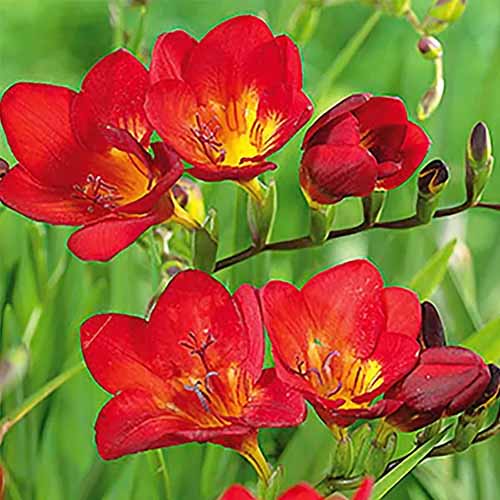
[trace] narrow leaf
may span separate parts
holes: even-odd
[[[475,351],[482,356],[488,361],[493,362],[498,362],[500,359],[500,318],[496,318],[489,322],[482,328],[469,336],[463,343],[464,346]]]
[[[410,284],[410,288],[417,292],[421,301],[428,299],[433,294],[444,278],[447,270],[449,260],[453,253],[457,240],[453,239],[431,257],[422,269],[415,275]]]

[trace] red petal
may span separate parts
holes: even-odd
[[[404,288],[396,287],[388,287],[382,291],[386,317],[386,328],[388,332],[395,333],[408,336],[414,339],[418,337],[420,330],[422,319],[420,302],[415,292]]]
[[[303,286],[302,293],[312,317],[315,329],[314,335],[330,350],[337,350],[342,353],[350,353],[357,358],[366,358],[371,355],[377,343],[380,332],[384,330],[385,322],[381,292],[383,288],[383,280],[376,267],[366,260],[355,260],[334,267],[316,275]]]
[[[81,148],[77,143],[70,125],[70,106],[75,94],[72,90],[62,87],[52,85],[29,83],[20,83],[13,86],[4,94],[0,106],[0,113],[2,124],[12,151],[19,162],[38,180],[42,183],[55,187],[67,186],[79,182],[81,174],[78,169],[74,168],[72,160],[75,154],[81,154]]]
[[[280,496],[278,500],[323,500],[323,497],[307,484],[303,483],[295,486],[289,489]]]
[[[229,488],[219,500],[255,500],[255,498],[247,489],[240,485],[234,485]]]
[[[208,347],[205,353],[208,365],[214,370],[222,372],[231,364],[240,364],[247,358],[249,350],[249,342],[246,329],[241,322],[241,317],[231,296],[221,283],[201,271],[186,271],[175,276],[158,301],[151,315],[150,327],[153,332],[151,341],[159,359],[173,360],[187,372],[193,367],[198,367],[200,363],[197,357],[190,354],[189,350],[179,343],[189,341],[189,334],[194,333],[202,342],[210,333],[216,341]],[[161,332],[168,332],[167,336]]]
[[[309,144],[315,134],[328,124],[342,115],[350,112],[367,102],[371,98],[371,94],[354,94],[346,98],[335,105],[319,117],[308,130],[303,141],[302,148],[305,149],[309,147]]]
[[[195,117],[198,111],[198,104],[195,96],[191,89],[186,83],[176,80],[163,80],[153,86],[147,96],[145,107],[149,119],[164,141],[171,146],[189,163],[204,163],[208,160],[202,148],[192,132],[191,128],[195,126]]]
[[[296,368],[297,356],[303,357],[307,353],[309,341],[308,333],[312,325],[312,319],[300,291],[289,283],[278,281],[270,281],[261,291],[260,295],[265,325],[271,341],[278,375],[282,381],[302,391],[309,392],[315,392],[307,380],[293,372],[288,368]]]
[[[264,340],[263,321],[261,313],[256,290],[250,285],[242,285],[234,294],[233,299],[241,318],[241,322],[245,329],[249,344],[248,349],[248,354],[244,364],[245,370],[252,375],[254,382],[257,382],[262,373],[262,368],[264,360]]]
[[[82,351],[87,367],[99,385],[109,392],[114,394],[129,389],[142,389],[161,396],[167,394],[166,381],[160,377],[153,371],[149,361],[153,354],[147,335],[146,328],[147,324],[143,319],[132,316],[117,314],[104,314],[91,317],[82,325],[80,330]]]
[[[171,32],[162,34],[158,38],[153,49],[151,66],[150,71],[150,77],[153,84],[161,80],[170,79],[182,80],[182,69],[184,61],[188,58],[192,49],[199,43],[187,33],[181,30]]]
[[[279,380],[274,369],[266,369],[255,387],[250,400],[244,410],[243,420],[250,426],[255,428],[270,427],[285,427],[298,425],[304,421],[306,414],[306,409],[303,397],[296,391]]]
[[[309,120],[313,111],[313,107],[311,102],[307,96],[301,91],[298,92],[293,88],[287,85],[279,84],[267,90],[259,102],[258,113],[258,118],[261,123],[265,123],[271,117],[280,116],[282,121],[280,125],[266,143],[266,147],[263,156],[268,156],[281,148]]]
[[[319,145],[306,150],[302,158],[301,167],[301,185],[312,199],[320,203],[334,203],[347,196],[368,196],[375,187],[377,167],[375,159],[362,147]]]
[[[381,367],[381,376],[383,381],[382,385],[375,390],[355,398],[355,402],[359,403],[371,401],[378,395],[383,393],[411,371],[417,363],[420,350],[420,345],[416,340],[404,334],[390,333],[380,335],[378,343],[373,353],[369,358],[378,362]]]
[[[118,218],[118,216],[113,216],[108,219],[86,226],[72,234],[68,241],[68,247],[76,256],[83,260],[108,261],[135,241],[143,233],[150,227],[163,221],[168,217],[161,216],[157,212],[140,217],[132,217]]]
[[[47,187],[37,182],[22,165],[18,165],[9,171],[0,182],[0,200],[10,208],[32,219],[53,224],[61,224],[78,226],[92,221],[107,214],[109,212],[96,204],[92,213],[87,210],[90,203],[74,198],[72,191],[62,187]]]
[[[205,103],[211,99],[220,102],[227,102],[230,97],[239,96],[245,81],[245,75],[242,69],[244,62],[251,52],[258,47],[272,41],[274,37],[264,21],[256,17],[247,15],[233,18],[220,24],[208,33],[192,51],[184,72],[184,80],[189,82],[201,102]]]
[[[332,120],[318,131],[316,133],[308,142],[307,149],[309,149],[316,145],[356,146],[360,146],[360,137],[358,121],[356,119],[352,114],[347,113],[336,119]]]
[[[355,493],[352,500],[370,500],[373,489],[375,482],[371,477],[366,477],[363,481],[361,485]]]
[[[402,100],[395,97],[372,97],[363,105],[352,111],[359,121],[361,130],[373,130],[384,126],[401,124],[406,125],[408,121],[406,108]]]
[[[195,441],[201,442],[212,441],[217,442],[223,439],[231,439],[231,436],[239,436],[249,432],[248,428],[233,426],[223,428],[201,429],[192,421],[184,420],[174,413],[164,408],[156,398],[147,392],[139,389],[130,389],[119,394],[107,403],[101,411],[96,422],[96,439],[98,451],[102,458],[106,460],[115,459],[128,454]]]
[[[278,165],[268,162],[262,162],[254,165],[242,167],[222,167],[207,165],[199,165],[187,170],[190,174],[198,179],[205,181],[216,181],[227,180],[246,181],[250,180],[267,171],[276,169]]]
[[[377,187],[384,189],[393,189],[399,186],[409,178],[423,161],[429,149],[431,143],[429,138],[420,127],[412,123],[408,123],[406,137],[401,149],[402,161],[401,160],[402,169],[392,176],[384,178],[377,182]]]
[[[286,35],[283,35],[276,37],[275,41],[280,46],[282,60],[284,61],[285,71],[285,80],[287,84],[299,90],[301,89],[303,84],[302,79],[302,66],[300,54],[298,49],[294,42]]]
[[[89,71],[82,84],[82,89],[74,101],[72,111],[72,124],[81,142],[90,149],[102,149],[107,147],[107,141],[103,138],[101,129],[109,126],[127,131],[139,142],[144,145],[148,144],[152,129],[148,122],[144,109],[144,103],[149,83],[149,76],[147,71],[141,63],[130,53],[123,49],[120,49],[103,58]]]

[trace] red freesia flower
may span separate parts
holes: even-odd
[[[349,97],[336,105],[324,114],[310,127],[303,141],[304,152],[300,169],[300,183],[307,196],[315,202],[322,204],[333,204],[349,196],[369,196],[375,189],[386,190],[393,189],[405,182],[422,162],[430,145],[430,141],[422,129],[415,124],[408,121],[406,110],[402,100],[392,97],[373,97],[369,94],[357,94]]]
[[[274,369],[262,369],[264,350],[262,323],[257,297],[253,287],[244,284],[232,297],[218,281],[199,271],[185,271],[174,277],[156,304],[149,320],[118,314],[105,314],[92,317],[81,326],[81,338],[83,354],[89,370],[100,385],[114,396],[102,409],[96,423],[97,450],[104,459],[113,459],[136,452],[194,441],[215,443],[236,449],[251,462],[263,479],[268,479],[268,467],[257,445],[257,430],[263,427],[295,426],[303,421],[305,414],[304,401],[296,392],[286,386],[276,377]]]
[[[162,143],[153,144],[154,159],[147,151],[152,130],[143,109],[146,91],[149,84],[148,72],[138,60],[125,50],[118,50],[98,62],[84,79],[80,93],[61,86],[30,83],[19,83],[11,87],[4,95],[0,105],[1,120],[10,146],[19,163],[4,176],[0,183],[0,200],[9,207],[35,220],[51,223],[83,227],[71,236],[68,246],[76,255],[85,260],[108,260],[129,245],[151,226],[169,219],[174,213],[174,206],[167,192],[182,173],[182,166],[176,154],[167,146]]]
[[[443,417],[455,415],[462,412],[482,397],[491,377],[489,368],[479,356],[470,350],[459,347],[433,347],[427,349],[421,354],[418,365],[411,373],[387,392],[386,397],[404,402],[402,406],[387,419],[389,423],[404,431],[412,431],[426,426]]]
[[[382,277],[372,264],[364,260],[356,260],[332,268],[313,277],[300,291],[290,284],[278,281],[269,282],[261,292],[264,321],[272,343],[277,373],[281,380],[300,391],[327,424],[348,425],[358,418],[374,418],[394,412],[402,404],[398,400],[386,397],[374,402],[374,400],[410,371],[416,365],[420,348],[417,340],[421,322],[421,311],[417,296],[411,291],[397,287],[384,287]]]
[[[280,496],[278,500],[323,500],[324,497],[319,494],[311,487],[304,482],[289,489]],[[234,485],[226,491],[220,500],[255,500],[255,497],[245,488],[239,485]],[[370,498],[373,487],[373,480],[370,478],[366,478],[361,485],[352,498],[352,500],[369,500]],[[328,499],[335,500],[345,499],[344,495],[335,494]]]
[[[174,148],[193,168],[189,172],[196,177],[209,181],[228,179],[247,181],[276,166],[265,159],[279,149],[306,123],[312,113],[312,105],[302,90],[302,74],[300,57],[296,46],[286,35],[275,37],[263,21],[254,16],[240,16],[224,22],[213,29],[199,43],[182,30],[161,35],[154,48],[151,69],[152,88],[146,101],[146,111],[151,122],[164,140]]]

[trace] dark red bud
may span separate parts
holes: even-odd
[[[438,311],[432,303],[427,301],[421,304],[422,316],[422,325],[420,335],[420,340],[424,347],[425,348],[438,347],[442,347],[446,345],[446,342],[443,324]]]

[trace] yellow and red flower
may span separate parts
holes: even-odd
[[[72,235],[68,243],[70,249],[79,257],[86,260],[108,260],[129,245],[151,226],[170,218],[174,213],[174,205],[168,191],[182,173],[183,167],[177,155],[163,143],[153,143],[154,159],[148,152],[152,130],[144,112],[144,103],[149,81],[148,72],[136,58],[124,50],[118,50],[99,61],[89,72],[83,82],[81,91],[77,93],[65,87],[32,83],[18,83],[11,87],[3,96],[0,106],[1,120],[10,146],[19,163],[0,180],[0,200],[9,207],[35,220],[51,223],[84,227]]]
[[[421,310],[417,296],[409,290],[397,287],[384,287],[382,277],[376,268],[366,260],[356,260],[332,268],[317,275],[307,282],[300,291],[289,283],[277,281],[269,282],[261,292],[264,321],[271,340],[278,375],[283,381],[301,392],[327,424],[348,425],[358,418],[375,418],[394,412],[401,404],[398,400],[385,398],[373,401],[416,366],[420,349],[417,339],[421,323]]]
[[[312,104],[302,90],[302,72],[300,56],[294,43],[286,35],[275,37],[265,23],[259,18],[247,15],[233,18],[215,27],[199,43],[184,31],[175,31],[161,35],[154,48],[151,69],[151,80],[154,85],[148,93],[146,111],[149,119],[162,138],[179,153],[182,158],[193,166],[189,173],[201,179],[211,181],[226,179],[247,181],[276,166],[265,159],[282,147],[312,116]]]
[[[322,500],[325,498],[312,488],[312,487],[305,483],[301,483],[289,489],[279,496],[278,500]],[[255,500],[255,498],[247,489],[240,485],[234,485],[227,490],[221,498],[220,500]],[[365,478],[359,488],[354,494],[351,500],[370,500],[374,482],[372,478]],[[342,500],[346,498],[343,495],[335,494],[332,496],[327,497],[331,500]]]
[[[424,131],[417,125],[408,121],[406,110],[402,100],[392,97],[374,97],[369,94],[355,94],[338,103],[316,120],[306,134],[302,146],[304,151],[300,169],[300,183],[307,197],[314,202],[322,204],[333,204],[349,196],[368,196],[375,190],[389,190],[398,187],[410,177],[425,158],[430,145],[430,141]]]
[[[114,396],[102,409],[96,423],[97,450],[104,459],[113,459],[136,452],[194,441],[215,443],[236,449],[251,462],[263,479],[268,479],[269,469],[257,445],[258,428],[299,425],[306,415],[303,397],[277,379],[274,368],[263,370],[264,342],[258,299],[252,286],[243,285],[232,297],[220,283],[201,271],[184,271],[175,276],[159,299],[148,320],[120,314],[105,314],[92,317],[81,326],[82,351],[89,370],[100,385]]]

